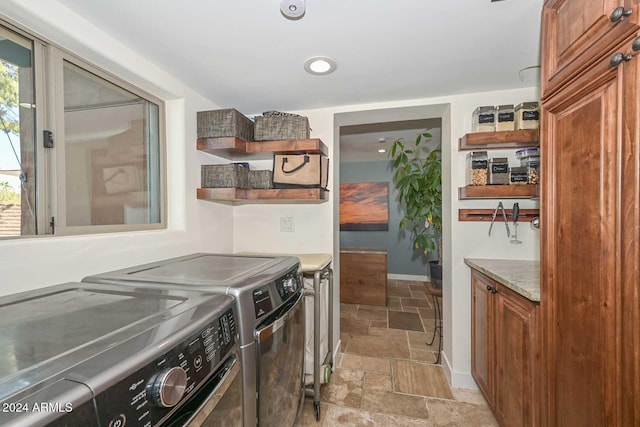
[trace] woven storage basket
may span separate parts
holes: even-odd
[[[257,189],[273,189],[272,170],[249,170],[249,184],[250,188]]]
[[[259,116],[255,118],[255,141],[283,140],[296,139],[309,139],[310,135],[310,130],[308,118],[301,116]]]
[[[220,110],[202,111],[197,112],[197,138],[236,137],[244,141],[254,141],[254,122],[235,109],[224,109]]]
[[[226,165],[201,165],[201,187],[206,188],[238,188],[249,189],[248,176],[249,169],[237,164],[228,164]]]

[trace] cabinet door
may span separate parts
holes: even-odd
[[[472,270],[472,375],[481,390],[485,396],[490,406],[493,406],[493,381],[492,381],[494,361],[493,334],[493,312],[492,308],[493,296],[489,289],[495,285],[492,281],[476,272]]]
[[[640,269],[640,102],[640,59],[637,55],[629,62],[622,65],[623,88],[622,111],[623,116],[622,123],[621,184],[620,223],[621,255],[619,261],[621,272],[621,284],[622,288],[621,307],[617,312],[621,314],[622,334],[620,338],[622,349],[622,381],[621,388],[623,420],[620,425],[637,425],[640,418]],[[622,52],[629,52],[628,48]]]
[[[495,337],[496,349],[495,397],[494,401],[495,413],[502,426],[530,426],[539,425],[538,418],[538,411],[534,409],[536,402],[535,384],[536,374],[534,366],[538,349],[536,341],[537,334],[536,327],[536,305],[528,301],[505,288],[501,287],[494,297],[495,303],[495,317],[496,333]]]
[[[576,76],[577,72],[606,52],[610,46],[620,41],[631,33],[637,28],[638,16],[638,0],[550,0],[545,3],[542,17],[543,35],[542,94],[544,99],[561,86]],[[615,22],[611,22],[611,14],[617,7],[621,7],[625,10],[631,9],[631,15]]]
[[[625,64],[617,68],[610,68],[608,59],[597,64],[574,82],[543,102],[541,136],[542,167],[541,236],[541,304],[545,328],[545,370],[548,424],[554,426],[577,426],[581,425],[606,426],[620,425],[620,399],[621,323],[617,308],[621,298],[620,258],[618,209],[620,184],[617,179],[621,160],[621,136],[620,95],[624,93],[622,74]],[[629,40],[609,53],[627,49]]]

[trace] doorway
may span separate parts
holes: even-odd
[[[443,266],[443,280],[450,276],[451,267],[450,258],[451,214],[451,147],[441,141],[451,141],[451,121],[450,104],[435,104],[430,105],[390,108],[339,113],[334,116],[334,141],[339,141],[335,145],[333,159],[335,166],[344,163],[354,163],[354,155],[363,160],[377,159],[381,157],[365,157],[361,154],[352,154],[349,141],[353,135],[368,135],[370,145],[385,145],[377,142],[389,130],[408,140],[414,140],[418,131],[427,128],[435,129],[435,125],[439,124],[439,132],[433,132],[434,140],[439,139],[442,152],[442,205],[443,227],[442,234],[443,246],[442,250]],[[340,218],[340,190],[332,192],[333,210],[334,254],[339,254],[341,245]],[[333,182],[342,184],[341,167],[334,167],[333,172]],[[336,279],[339,280],[339,259],[335,259],[333,264],[336,271]],[[356,165],[344,172],[346,178],[352,178],[352,168],[359,168]],[[377,148],[367,155],[374,156],[388,153],[377,153]],[[343,151],[342,142],[343,138],[347,143]],[[412,264],[419,265],[416,260],[412,258]],[[389,230],[394,231],[391,224],[389,224]],[[350,235],[349,239],[357,238]],[[384,142],[390,144],[393,140]],[[362,235],[357,239],[363,239]]]
[[[410,142],[415,140],[417,134],[428,128],[434,137],[430,148],[440,145],[442,150],[443,234],[444,282],[450,275],[450,248],[448,243],[451,232],[451,161],[451,146],[440,142],[450,140],[450,104],[432,105],[351,112],[336,114],[334,118],[334,141],[339,141],[335,145],[333,156],[335,164],[333,182],[340,183],[381,179],[387,182],[390,190],[394,187],[392,180],[388,178],[392,172],[387,171],[387,178],[381,178],[389,162],[387,153],[378,153],[379,148],[388,148],[395,138],[401,137]],[[430,304],[424,307],[409,307],[408,311],[397,306],[398,300],[392,298],[387,301],[391,305],[377,307],[363,306],[362,315],[369,318],[368,325],[358,323],[357,314],[351,319],[351,313],[342,319],[338,319],[336,334],[340,333],[340,322],[353,323],[350,327],[362,330],[386,325],[390,330],[404,324],[408,334],[418,334],[419,341],[428,333],[433,321]],[[378,231],[340,231],[340,191],[333,191],[334,227],[334,268],[336,272],[336,284],[341,282],[340,248],[346,244],[362,245],[375,244]],[[417,265],[417,270],[403,270],[393,266],[394,271],[388,271],[392,280],[414,279],[415,284],[404,283],[406,289],[394,291],[407,293],[404,298],[413,299],[413,292],[422,293],[422,281],[426,279],[429,255],[426,260],[414,255],[409,245],[402,254],[396,246],[388,246],[387,252],[399,257],[409,258],[409,264]],[[367,139],[352,142],[370,145],[370,153],[366,155],[352,148],[350,139]],[[393,224],[390,218],[387,232],[395,239],[398,235],[398,223]],[[363,346],[374,356],[375,338],[365,338],[373,341]],[[391,190],[388,195],[389,206],[397,204]],[[411,312],[420,314],[421,310],[423,315],[419,319],[409,318]],[[415,353],[416,357],[429,358],[433,355]],[[340,304],[339,290],[337,291],[335,304]],[[377,245],[384,245],[384,239],[379,239]],[[345,335],[341,337],[344,341],[351,337]],[[345,341],[341,349],[345,351]],[[385,345],[381,349],[392,347]],[[382,143],[379,138],[386,138]],[[410,353],[414,350],[407,348]]]

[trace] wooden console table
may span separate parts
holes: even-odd
[[[387,249],[371,248],[342,248],[340,252],[340,301],[344,303],[387,306]]]

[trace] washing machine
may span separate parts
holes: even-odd
[[[195,289],[205,292],[230,295],[234,298],[238,319],[243,386],[244,416],[244,425],[273,427],[294,426],[301,414],[304,397],[304,352],[305,314],[302,279],[299,270],[299,258],[283,256],[247,256],[223,254],[198,253],[86,277],[83,282],[172,289]]]
[[[242,427],[242,385],[235,308],[232,297],[201,292],[80,283],[66,283],[0,298],[0,425],[8,427],[122,427],[126,426],[171,427],[213,426]]]

